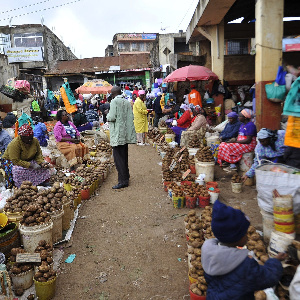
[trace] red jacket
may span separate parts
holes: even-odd
[[[191,124],[191,120],[192,120],[190,113],[190,111],[188,110],[186,111],[185,111],[181,117],[177,120],[177,126],[184,128],[188,128]]]

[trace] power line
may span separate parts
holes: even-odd
[[[60,7],[71,4],[81,1],[82,0],[73,0],[75,1],[71,1],[60,5],[57,5],[55,6],[42,9],[30,12],[18,15],[17,15],[10,17],[2,19],[0,19],[0,21],[9,20],[9,19],[23,16],[28,15],[35,13],[36,13],[52,9]]]
[[[177,29],[177,31],[184,20],[188,13],[194,2],[194,0],[191,2],[191,4],[185,14],[178,26]]]
[[[40,4],[51,1],[49,0],[45,0],[40,2],[32,4],[31,4],[21,7],[16,8],[1,12],[0,13],[1,14],[7,13],[18,10],[25,8],[26,8]]]

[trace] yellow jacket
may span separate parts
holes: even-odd
[[[141,133],[148,132],[148,125],[147,114],[148,112],[145,103],[139,98],[137,98],[133,106],[134,121],[135,129],[136,133]]]

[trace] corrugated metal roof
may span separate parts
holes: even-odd
[[[67,61],[58,61],[53,69],[49,70],[45,75],[52,75],[75,74],[84,73],[105,72],[109,71],[110,66],[120,66],[120,70],[141,69],[148,68],[152,67],[150,60],[150,53],[144,53],[142,54],[132,54],[117,56],[99,57],[80,59],[73,60]]]

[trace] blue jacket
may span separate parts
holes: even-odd
[[[239,129],[241,124],[239,121],[236,121],[236,122],[232,124],[228,122],[225,127],[224,130],[220,133],[220,137],[222,137],[222,140],[225,141],[238,136]]]
[[[262,290],[276,285],[279,281],[282,275],[283,269],[280,261],[276,259],[272,258],[267,261],[264,266],[259,265],[254,259],[248,257],[248,251],[221,245],[217,239],[210,239],[205,241],[202,247],[202,253],[201,258],[205,279],[208,285],[206,300],[254,300],[254,292],[258,290]]]

